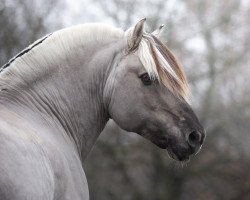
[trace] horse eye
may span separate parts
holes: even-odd
[[[145,73],[140,76],[140,77],[144,85],[151,85],[152,83],[152,82],[148,74],[149,73]]]

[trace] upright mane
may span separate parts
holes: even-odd
[[[14,71],[16,67],[20,68],[17,70],[19,71],[22,64],[27,65],[36,63],[36,66],[40,64],[43,65],[52,65],[66,55],[74,53],[76,46],[83,46],[88,43],[94,41],[99,42],[103,42],[108,41],[112,39],[124,37],[124,31],[109,25],[100,23],[87,23],[85,24],[77,25],[54,32],[38,40],[25,49],[3,66],[0,69],[0,74],[6,68],[10,66]]]

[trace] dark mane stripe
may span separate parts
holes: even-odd
[[[14,57],[7,63],[0,68],[0,73],[6,68],[12,64],[10,63],[13,63],[17,58],[22,56],[27,53],[35,47],[42,43],[44,41],[50,36],[53,34],[51,33],[47,35],[34,43],[32,43],[34,44],[30,46],[19,53]]]

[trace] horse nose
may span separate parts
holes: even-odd
[[[191,148],[193,152],[197,152],[202,144],[204,140],[205,134],[195,130],[191,132],[190,132],[187,139],[187,142]]]

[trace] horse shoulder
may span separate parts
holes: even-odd
[[[36,128],[32,127],[29,123],[10,112],[0,113],[0,138],[0,199],[46,199],[50,200],[57,199],[88,199],[88,190],[87,181],[80,160],[77,156],[71,149],[57,141],[52,137],[48,137],[49,133],[43,130],[39,133]]]
[[[53,177],[52,170],[49,164],[48,160],[41,149],[38,144],[22,135],[20,129],[18,132],[14,129],[9,129],[8,125],[2,121],[0,121],[0,189],[0,199],[21,199],[53,199],[54,191],[54,182]]]

